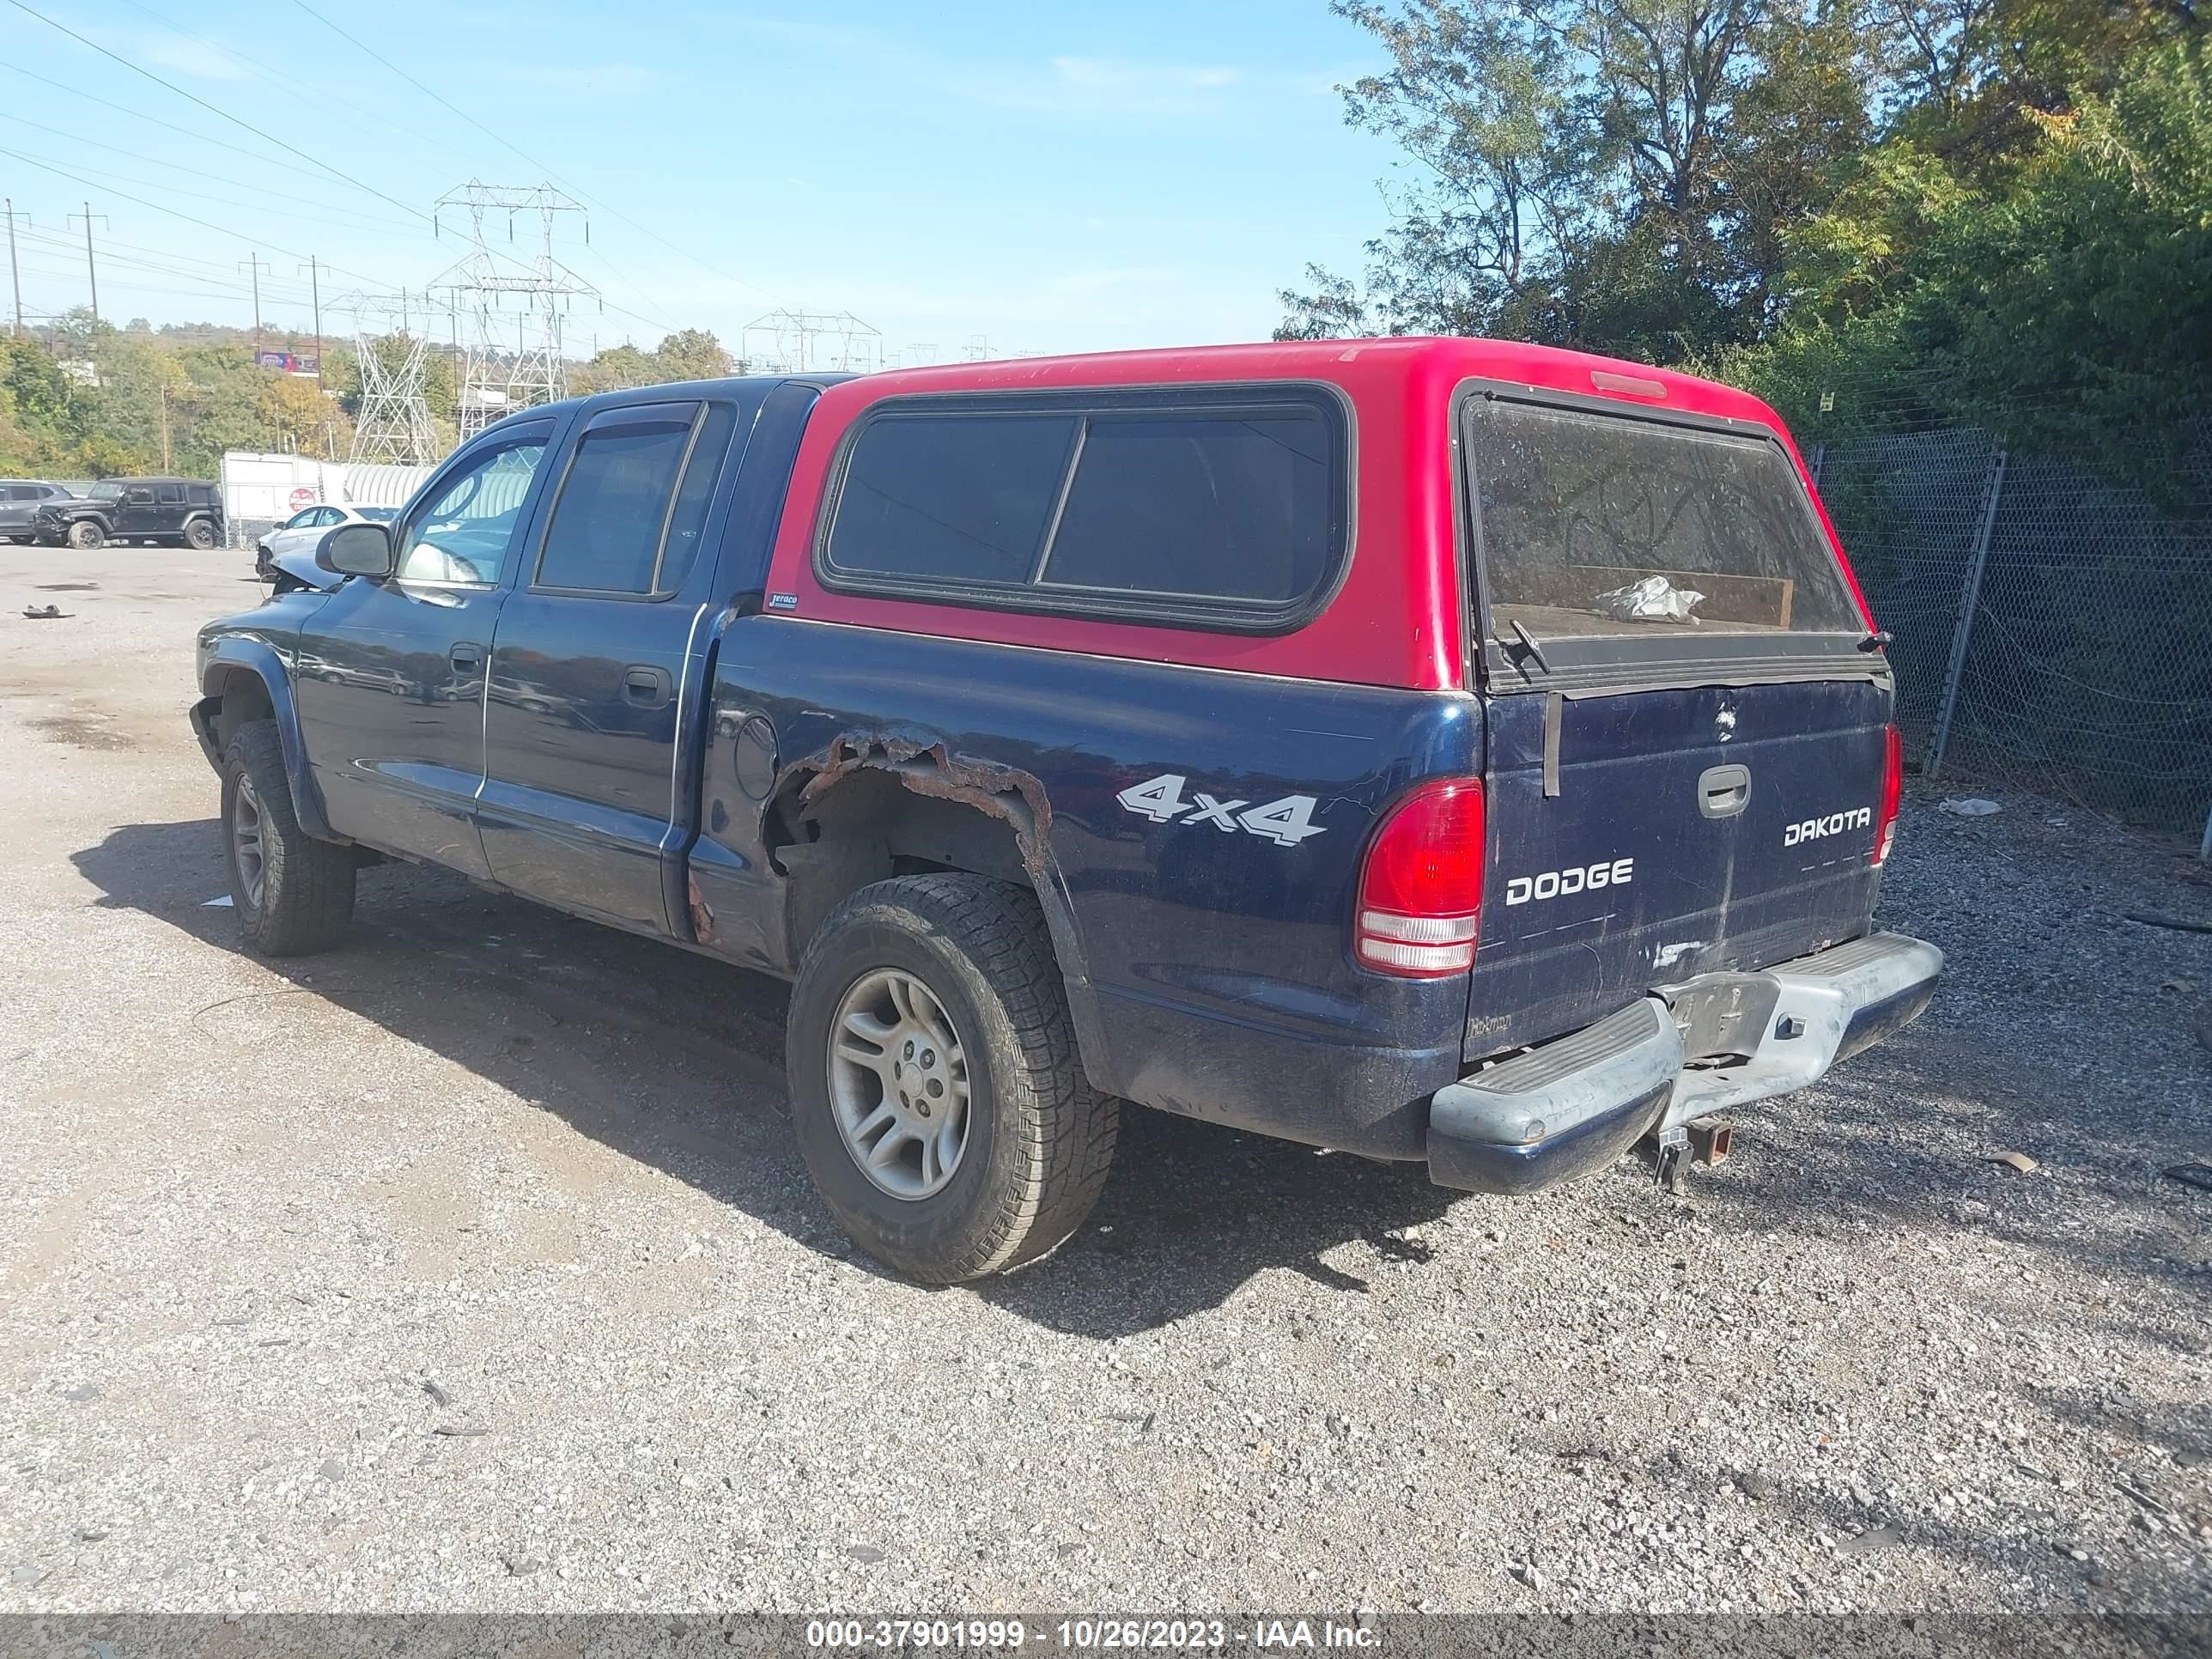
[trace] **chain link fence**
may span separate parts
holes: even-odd
[[[2009,785],[2075,802],[2151,830],[2212,835],[2212,423],[2188,434],[2179,475],[2160,484],[2115,482],[2074,459],[2013,451],[1993,432],[1970,427],[1849,437],[1814,447],[1808,459],[1881,626],[1891,631],[1908,757],[1926,774]]]

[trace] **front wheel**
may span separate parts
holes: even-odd
[[[106,539],[104,532],[97,523],[88,521],[80,521],[70,526],[66,537],[69,546],[80,550],[94,550],[103,546]]]
[[[222,808],[226,860],[233,903],[248,945],[269,957],[304,954],[335,948],[342,940],[349,926],[356,896],[356,862],[352,848],[315,839],[301,830],[290,793],[278,729],[272,720],[242,724],[232,736],[223,754]]]
[[[1120,1103],[1094,1092],[1080,1071],[1061,980],[1041,909],[1028,890],[982,878],[947,873],[896,878],[861,889],[830,915],[808,948],[792,996],[787,1056],[793,1115],[802,1154],[824,1200],[854,1242],[887,1266],[924,1283],[959,1283],[1018,1266],[1046,1254],[1073,1232],[1093,1206],[1111,1164]]]

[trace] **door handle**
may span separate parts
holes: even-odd
[[[454,643],[449,649],[449,665],[457,675],[468,675],[481,666],[483,658],[483,650],[480,644],[462,641]]]
[[[1698,803],[1702,815],[1712,819],[1725,817],[1739,814],[1747,804],[1750,788],[1749,768],[1741,764],[1727,764],[1707,769],[1698,779]]]
[[[625,697],[630,702],[641,707],[658,708],[668,702],[671,687],[671,678],[665,670],[652,665],[631,665],[624,672],[623,688]]]

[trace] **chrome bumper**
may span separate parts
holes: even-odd
[[[1532,1191],[1603,1168],[1645,1134],[1809,1085],[1835,1064],[1885,1039],[1924,1011],[1944,966],[1940,950],[1905,935],[1883,933],[1754,973],[1714,973],[1661,988],[1599,1023],[1468,1077],[1437,1092],[1431,1103],[1427,1148],[1432,1180],[1464,1190],[1516,1194]]]

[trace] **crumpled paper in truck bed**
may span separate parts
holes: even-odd
[[[1599,594],[1594,603],[1601,614],[1613,620],[1674,622],[1696,625],[1698,619],[1692,611],[1707,595],[1693,589],[1674,587],[1663,575],[1652,575],[1625,586]]]

